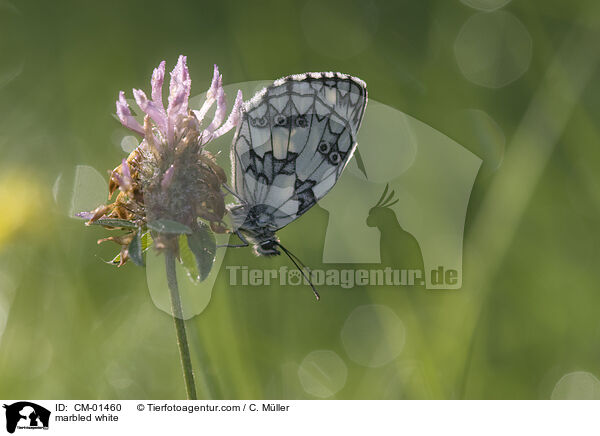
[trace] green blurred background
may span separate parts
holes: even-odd
[[[523,0],[322,1],[107,2],[0,0],[0,351],[0,394],[1,398],[82,399],[184,398],[184,393],[172,319],[151,303],[144,271],[132,265],[117,269],[101,261],[112,256],[116,247],[95,244],[105,233],[68,217],[62,193],[53,199],[52,187],[60,173],[67,186],[76,165],[89,165],[104,175],[125,156],[117,139],[127,133],[112,117],[118,90],[148,89],[151,70],[164,58],[170,71],[180,53],[188,55],[193,96],[206,89],[215,62],[220,66],[225,83],[270,79],[298,72],[336,70],[353,74],[368,82],[370,97],[417,118],[460,143],[485,160],[472,192],[465,228],[463,287],[460,291],[428,291],[422,288],[322,287],[319,304],[304,287],[228,287],[228,271],[221,271],[208,309],[187,323],[201,398],[500,399],[600,398],[600,295],[598,287],[600,256],[599,83],[600,8],[597,1]],[[320,268],[321,248],[303,245],[303,234],[327,226],[327,212],[317,206],[279,236],[307,263]],[[227,251],[225,264],[270,268],[288,265],[287,259],[255,258],[247,250]],[[489,128],[481,133],[464,110],[484,111]],[[351,323],[362,312],[371,323]]]

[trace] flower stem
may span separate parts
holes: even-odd
[[[187,396],[188,399],[196,400],[197,398],[193,372],[188,342],[186,332],[176,275],[175,255],[169,249],[164,252],[167,278],[170,295],[172,314],[174,320],[177,339]]]

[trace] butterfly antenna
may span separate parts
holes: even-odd
[[[277,242],[277,244],[284,252],[290,259],[294,264],[298,270],[304,277],[307,281],[312,289],[317,301],[320,300],[320,296],[312,282],[309,278],[304,271],[304,268],[309,269],[304,265],[300,259],[284,247],[281,243]]]

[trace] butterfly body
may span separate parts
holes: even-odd
[[[234,229],[243,241],[254,245],[255,253],[259,255],[277,255],[281,246],[275,232],[304,214],[333,187],[356,149],[356,137],[367,102],[366,84],[361,80],[345,74],[328,72],[324,73],[309,73],[283,77],[258,93],[244,105],[242,116],[233,140],[232,153],[233,192],[240,203],[229,207]]]
[[[276,247],[279,242],[279,240],[275,234],[276,229],[272,225],[275,209],[267,205],[262,204],[253,206],[245,205],[240,205],[236,208],[230,209],[233,222],[239,236],[243,241],[254,245],[255,254],[267,256],[280,254]]]

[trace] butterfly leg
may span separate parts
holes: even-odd
[[[233,245],[229,244],[223,245],[217,245],[216,248],[241,248],[249,246],[248,242],[244,244],[239,244]]]
[[[249,246],[250,244],[243,235],[238,231],[234,232],[242,242],[242,244],[238,244],[232,245],[228,244],[224,245],[218,245],[215,247],[220,248],[240,248]]]

